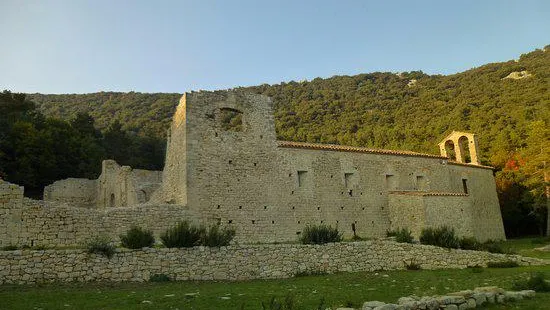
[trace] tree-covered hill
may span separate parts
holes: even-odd
[[[452,130],[470,131],[478,134],[484,163],[503,167],[512,151],[525,147],[529,124],[541,120],[546,127],[550,122],[550,45],[542,50],[537,50],[523,55],[516,61],[489,64],[454,75],[427,75],[420,71],[397,74],[391,73],[373,73],[350,76],[336,76],[325,79],[317,78],[311,81],[286,83],[248,87],[253,92],[266,94],[274,99],[275,105],[276,128],[279,139],[301,141],[341,144],[437,153],[436,143]],[[171,118],[181,94],[162,94],[99,92],[101,93],[56,95],[30,94],[27,98],[35,102],[43,113],[48,116],[71,119],[79,112],[88,112],[95,120],[98,127],[104,131],[114,120],[119,120],[125,130],[147,135],[164,138]],[[531,76],[521,79],[506,78],[511,72],[527,71]]]
[[[482,163],[497,167],[496,180],[507,236],[542,233],[546,222],[546,211],[550,206],[550,65],[550,46],[521,55],[518,60],[490,64],[452,75],[427,75],[420,71],[399,73],[372,73],[313,80],[243,88],[272,97],[275,104],[275,119],[278,138],[284,140],[329,143],[379,148],[400,149],[438,154],[437,143],[452,130],[468,131],[478,134]],[[0,117],[0,125],[10,129],[0,132],[0,138],[7,133],[15,143],[0,139],[0,169],[0,173],[15,181],[21,180],[38,189],[57,178],[71,176],[88,176],[93,167],[99,167],[100,157],[108,157],[137,168],[159,169],[162,165],[163,140],[181,94],[104,92],[79,95],[75,94],[59,95],[28,94],[26,98],[5,92],[0,103],[8,109],[16,103],[30,106],[26,101],[34,102],[44,116],[64,119],[70,123],[61,123],[51,120],[45,123],[29,107],[18,122]],[[51,131],[66,132],[59,137],[79,141],[79,123],[93,124],[97,126],[102,132],[93,133],[93,126],[84,133],[94,144],[98,152],[87,152],[85,143],[75,143],[69,155],[48,151],[58,161],[68,158],[85,162],[80,172],[74,175],[69,171],[43,172],[41,161],[52,162],[35,151],[39,147],[44,148],[43,142],[26,146],[29,137],[51,136]],[[36,163],[37,169],[33,170],[28,163]],[[21,127],[35,130],[22,132]],[[85,154],[95,154],[93,158]]]

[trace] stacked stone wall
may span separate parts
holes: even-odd
[[[216,248],[197,247],[186,249],[149,248],[142,250],[118,250],[112,258],[87,253],[83,250],[56,250],[34,251],[27,250],[9,251],[0,251],[0,284],[13,283],[34,283],[60,281],[77,281],[81,282],[98,281],[148,281],[151,275],[164,274],[175,280],[240,280],[282,278],[292,277],[298,273],[319,272],[329,273],[405,269],[407,264],[415,263],[426,269],[463,268],[470,266],[486,266],[488,262],[516,261],[521,265],[540,265],[549,263],[539,259],[483,252],[444,249],[431,246],[397,243],[385,240],[320,245],[278,244],[246,245],[238,245]]]
[[[92,180],[80,178],[68,178],[68,179],[56,181],[52,184],[45,187],[44,190],[44,200],[57,202],[66,203],[76,207],[86,207],[91,208],[95,207],[97,192],[97,180]]]
[[[12,245],[23,246],[81,246],[93,238],[99,236],[105,236],[117,241],[120,234],[124,233],[134,224],[146,229],[152,230],[157,237],[178,222],[183,220],[198,221],[184,206],[176,205],[140,205],[128,208],[96,209],[75,208],[69,205],[58,205],[26,199],[24,205],[16,208],[0,209],[3,224],[0,228],[0,246]]]
[[[237,230],[237,241],[256,242],[295,241],[307,225],[327,224],[337,228],[348,238],[356,234],[362,237],[382,237],[391,226],[389,193],[393,191],[418,191],[463,194],[467,184],[469,199],[451,197],[427,198],[433,206],[426,215],[426,220],[431,221],[440,218],[480,240],[505,238],[492,172],[488,167],[464,164],[454,165],[441,156],[392,151],[361,151],[356,148],[280,142],[276,140],[271,100],[264,96],[250,94],[237,90],[184,94],[176,113],[169,138],[161,199],[167,202],[184,203],[204,221],[232,226]],[[224,111],[232,111],[241,117],[237,128],[226,128]],[[469,223],[457,223],[461,219]],[[444,217],[438,215],[441,210]]]

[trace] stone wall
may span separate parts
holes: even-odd
[[[179,221],[185,220],[198,221],[183,205],[140,205],[124,208],[92,209],[76,208],[66,204],[55,204],[25,199],[22,206],[6,208],[0,208],[0,246],[13,245],[21,246],[25,245],[32,246],[80,246],[97,236],[105,236],[117,241],[119,235],[126,232],[133,225],[152,230],[157,237],[167,229]]]
[[[17,240],[18,236],[17,232],[20,230],[21,222],[21,210],[23,202],[24,187],[12,184],[0,179],[0,246],[12,244]]]
[[[0,251],[0,284],[11,283],[34,283],[60,281],[147,281],[151,275],[164,274],[175,280],[240,280],[294,277],[297,273],[324,272],[328,273],[404,269],[407,264],[417,263],[424,269],[465,268],[469,266],[486,266],[488,262],[515,261],[522,265],[536,265],[549,263],[538,259],[483,252],[452,250],[423,245],[403,244],[385,240],[370,241],[321,245],[269,244],[240,246],[236,245],[217,248],[198,247],[186,249],[170,249],[118,250],[111,259],[94,254],[89,254],[82,250],[56,250],[34,251],[27,250],[9,251]]]
[[[95,207],[97,191],[97,180],[92,180],[80,178],[70,178],[57,181],[49,185],[44,188],[44,201],[54,201],[63,203],[67,203],[75,207],[89,207],[87,208]]]
[[[401,192],[397,191],[389,193],[389,204],[391,223],[391,230],[397,230],[403,228],[409,229],[414,237],[418,239],[422,230],[427,227],[437,227],[444,226],[453,227],[458,235],[470,237],[474,236],[474,223],[472,206],[470,197],[466,194],[405,191]]]
[[[393,191],[443,192],[451,194],[435,198],[426,198],[432,206],[426,220],[430,221],[440,219],[460,230],[481,240],[505,238],[492,169],[481,165],[452,163],[446,157],[404,151],[374,150],[356,147],[277,141],[272,111],[272,102],[268,97],[235,91],[197,92],[184,94],[172,123],[161,195],[156,198],[163,202],[185,204],[204,221],[234,226],[237,240],[251,242],[267,242],[295,240],[307,224],[326,224],[337,227],[348,238],[355,232],[362,237],[383,237],[391,225],[389,193]],[[227,114],[239,116],[230,121],[240,126],[226,127]],[[455,210],[465,209],[472,210],[470,214],[465,210],[463,215]],[[452,194],[468,196],[457,198]]]

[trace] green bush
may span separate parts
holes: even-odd
[[[479,242],[473,237],[464,237],[459,239],[459,246],[461,249],[468,250],[482,250],[483,248],[482,244]]]
[[[1,248],[2,251],[10,251],[17,250],[18,248],[17,246],[13,245],[8,245]]]
[[[512,268],[519,267],[519,265],[517,262],[513,261],[503,261],[501,262],[488,262],[487,267],[490,268]]]
[[[121,235],[120,238],[122,245],[123,246],[130,249],[139,249],[145,247],[150,247],[154,244],[155,240],[153,235],[151,231],[145,230],[137,226],[133,226],[125,235]]]
[[[413,239],[411,231],[405,228],[402,228],[392,232],[393,236],[395,236],[395,241],[401,243],[412,243],[413,241]]]
[[[472,272],[473,273],[482,273],[484,270],[484,268],[478,265],[474,265],[476,266],[468,266],[468,270],[469,268]]]
[[[207,246],[212,247],[227,246],[235,235],[235,229],[222,228],[218,225],[212,225],[208,230],[202,237],[201,244]]]
[[[112,244],[110,240],[104,237],[97,237],[88,242],[86,246],[88,253],[90,253],[102,255],[108,258],[110,258],[113,256],[115,252],[115,248]]]
[[[446,226],[436,228],[426,228],[422,230],[420,237],[420,242],[423,244],[431,245],[448,248],[459,248],[459,240],[455,233],[454,229],[450,228]]]
[[[325,225],[313,226],[307,225],[301,235],[300,241],[304,244],[323,244],[331,242],[340,242],[342,239],[342,235],[338,232],[337,228],[333,228],[329,226]]]
[[[230,241],[235,237],[235,229],[222,228],[218,225],[211,226],[208,230],[203,226],[196,226],[184,221],[179,223],[174,227],[167,230],[160,238],[165,246],[170,248],[175,247],[190,247],[202,245],[212,247],[216,247],[229,245]]]
[[[517,281],[513,283],[513,290],[533,290],[537,292],[550,292],[550,282],[546,281],[542,273],[535,273],[530,276],[529,279],[525,280]]]
[[[409,263],[405,263],[405,266],[407,270],[411,270],[415,271],[417,270],[421,270],[421,265],[415,262],[411,262]]]
[[[177,248],[188,247],[192,247],[200,245],[204,235],[205,235],[205,228],[201,226],[196,226],[192,225],[186,221],[184,221],[177,224],[176,226],[169,229],[161,236],[161,240],[166,247],[170,248],[179,247]]]
[[[508,254],[515,254],[515,252],[513,249],[504,247],[502,243],[497,241],[491,240],[489,240],[482,244],[482,249],[491,253]]]

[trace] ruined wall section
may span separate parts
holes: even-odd
[[[82,246],[96,236],[105,236],[114,241],[119,240],[119,236],[127,231],[133,224],[153,231],[158,241],[160,235],[181,220],[186,219],[194,221],[199,220],[183,206],[177,205],[142,205],[126,208],[95,209],[75,208],[66,204],[62,205],[25,199],[23,205],[15,208],[0,209],[2,216],[0,220],[4,225],[0,226],[0,245],[35,246]],[[16,225],[9,225],[12,220]],[[7,220],[8,226],[5,225]]]
[[[116,208],[132,206],[149,201],[156,190],[160,187],[162,179],[162,172],[137,169],[133,169],[128,166],[120,166],[113,160],[105,160],[102,164],[102,172],[97,181],[97,204],[98,208]]]
[[[217,223],[234,227],[237,231],[237,240],[253,242],[276,238],[288,238],[280,222],[272,219],[285,217],[288,213],[286,207],[279,203],[281,194],[277,189],[277,184],[285,183],[280,177],[280,171],[286,171],[285,164],[277,151],[272,105],[271,101],[268,97],[235,91],[229,92],[203,92],[187,94],[187,123],[187,139],[186,143],[187,159],[187,201],[190,209],[204,216],[203,221],[210,223]]]
[[[185,205],[187,204],[187,115],[187,98],[188,94],[184,94],[181,99],[177,108],[169,131],[168,132],[165,165],[163,173],[163,177],[162,188],[154,195],[153,200],[159,202],[175,203]]]
[[[96,203],[97,189],[97,180],[92,180],[80,178],[70,178],[57,181],[49,185],[44,188],[44,195],[43,199],[46,201],[52,201],[69,204],[76,207],[83,207],[90,208],[95,207]]]
[[[21,229],[21,220],[22,218],[21,209],[23,202],[24,187],[16,185],[0,179],[0,247],[6,246],[14,243]]]

